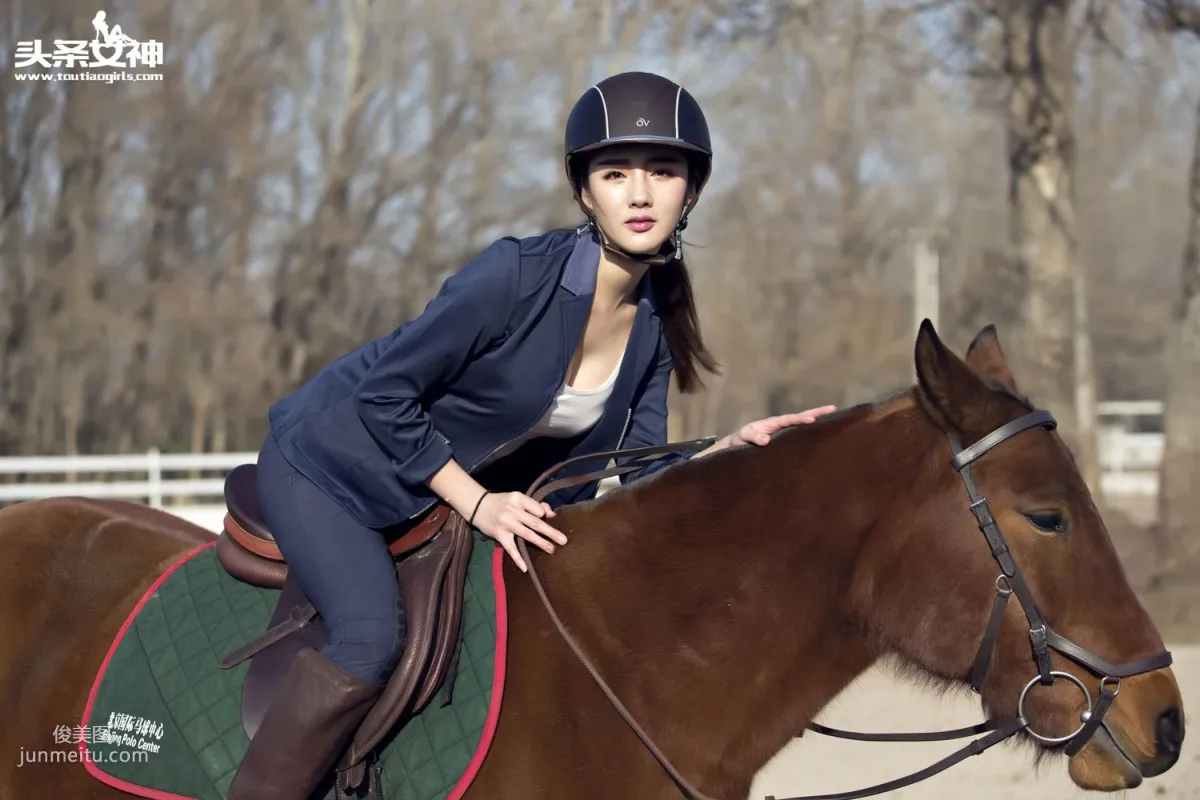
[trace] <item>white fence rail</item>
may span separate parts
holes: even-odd
[[[137,500],[156,508],[164,508],[213,530],[219,529],[223,515],[223,477],[237,465],[256,461],[256,452],[163,454],[154,449],[142,454],[86,456],[12,457],[0,459],[0,504],[70,495]],[[1156,497],[1158,489],[1158,468],[1163,452],[1163,434],[1127,432],[1120,424],[1103,426],[1099,440],[1103,489],[1109,496]],[[1102,418],[1161,416],[1163,406],[1156,401],[1124,401],[1099,404]],[[219,478],[168,477],[179,473],[219,472]],[[137,475],[137,479],[114,479],[119,475]],[[55,476],[54,480],[37,480],[38,476]],[[18,476],[16,482],[7,476]]]
[[[1097,409],[1100,418],[1099,449],[1102,473],[1101,478],[1102,489],[1111,501],[1129,500],[1133,504],[1125,509],[1138,517],[1147,518],[1146,502],[1157,498],[1159,487],[1159,466],[1163,457],[1164,435],[1160,432],[1137,432],[1134,419],[1155,420],[1160,424],[1150,426],[1161,430],[1161,418],[1164,410],[1162,402],[1151,400],[1129,401],[1111,401],[1099,403]]]
[[[1105,493],[1111,496],[1157,496],[1159,479],[1158,472],[1164,448],[1164,436],[1159,433],[1128,433],[1121,431],[1105,431],[1100,434],[1101,485]]]
[[[166,497],[214,498],[223,496],[224,474],[239,464],[256,461],[258,454],[253,452],[231,453],[163,454],[153,449],[143,455],[29,457],[0,458],[0,475],[69,475],[108,473],[143,473],[146,479],[136,481],[72,480],[48,482],[32,481],[0,484],[0,503],[71,495],[107,498],[142,499],[154,508],[162,508]],[[219,470],[223,477],[206,479],[200,478],[167,479],[163,473]]]
[[[163,454],[153,448],[144,454],[0,458],[0,505],[15,502],[65,496],[126,499],[144,502],[152,507],[165,509],[209,530],[220,530],[224,514],[223,491],[225,475],[239,464],[256,461],[256,452]],[[174,473],[217,472],[221,476],[212,478],[168,477]],[[137,480],[113,479],[118,475],[137,475]],[[8,476],[18,476],[26,480],[12,483]],[[37,480],[39,476],[54,476],[54,480]]]

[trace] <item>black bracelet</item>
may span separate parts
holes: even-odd
[[[469,527],[473,527],[473,521],[484,498],[489,494],[489,490],[485,490],[478,500],[468,521]]]

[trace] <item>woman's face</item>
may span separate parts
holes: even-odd
[[[680,151],[670,147],[642,144],[613,145],[595,153],[589,165],[586,184],[581,194],[584,202],[609,240],[628,253],[655,253],[673,233],[689,198],[688,161]]]

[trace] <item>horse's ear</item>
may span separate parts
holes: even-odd
[[[915,348],[915,364],[919,390],[918,394],[925,408],[943,428],[964,432],[966,427],[966,415],[976,402],[986,396],[990,392],[979,376],[941,341],[929,319],[924,319],[920,327]]]
[[[1017,393],[1015,381],[1000,344],[995,326],[990,324],[979,331],[967,350],[966,363],[982,377],[995,382],[1011,392]]]

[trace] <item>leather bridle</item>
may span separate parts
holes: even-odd
[[[777,798],[769,795],[765,800],[851,800],[887,792],[925,780],[971,756],[976,755],[1022,731],[1046,745],[1064,745],[1067,755],[1077,755],[1104,722],[1104,717],[1120,690],[1122,679],[1155,671],[1172,665],[1172,655],[1167,651],[1117,665],[1052,631],[1042,615],[1008,547],[985,497],[979,492],[969,466],[997,446],[1024,431],[1035,428],[1053,430],[1058,425],[1049,411],[1035,410],[1000,427],[964,449],[953,435],[947,435],[953,456],[950,462],[963,480],[972,512],[1002,573],[996,578],[996,594],[971,675],[971,685],[978,694],[986,677],[1010,596],[1015,594],[1028,622],[1032,654],[1038,673],[1024,687],[1018,699],[1017,718],[1001,726],[995,719],[973,726],[945,731],[910,733],[863,733],[844,731],[813,723],[807,728],[821,734],[862,741],[943,741],[989,732],[946,757],[918,772],[877,785],[843,793]],[[715,436],[685,442],[579,456],[557,464],[538,478],[528,492],[536,501],[557,490],[639,469],[654,457],[665,453],[699,451],[715,443]],[[1072,683],[1082,692],[1087,703],[1078,728],[1066,737],[1052,737],[1036,732],[1025,717],[1025,702],[1034,685],[1049,686],[1059,677]],[[555,627],[623,718],[679,786],[695,800],[714,800],[688,784],[610,689],[562,623],[545,592],[523,539],[518,538],[518,547],[543,604]],[[563,466],[582,460],[632,457],[632,463],[540,484]],[[1051,668],[1051,649],[1100,677],[1100,697],[1095,703],[1087,686],[1075,675]]]

